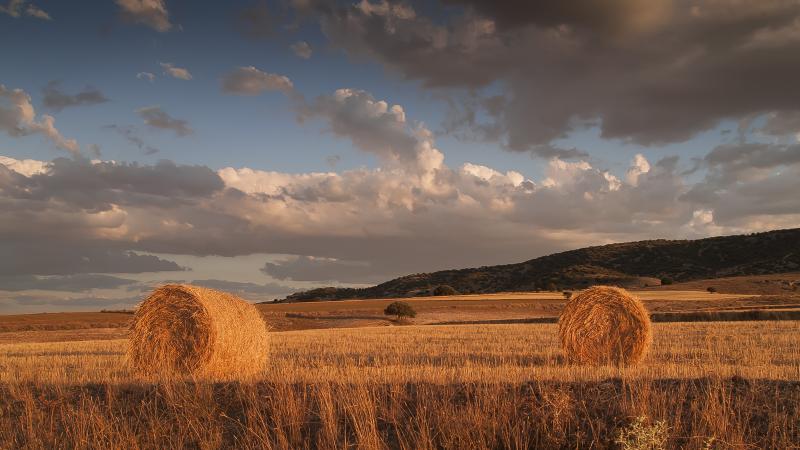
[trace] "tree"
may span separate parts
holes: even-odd
[[[717,292],[716,288],[714,287],[708,287],[707,290],[709,293],[713,293]]]
[[[564,291],[563,294],[564,298],[569,300],[572,297],[573,293],[574,292],[568,291]]]
[[[661,284],[664,285],[669,285],[673,284],[673,280],[671,278],[665,277],[666,278],[661,278]]]
[[[457,295],[458,291],[452,287],[448,285],[438,285],[433,291],[433,295],[436,296],[440,296]]]
[[[393,315],[397,316],[397,321],[405,317],[413,318],[416,317],[416,312],[409,303],[400,301],[395,301],[388,305],[384,311],[384,315]]]

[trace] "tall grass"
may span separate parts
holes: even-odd
[[[556,326],[548,324],[347,329],[276,333],[272,336],[271,366],[258,383],[196,383],[180,381],[154,382],[132,376],[123,362],[124,341],[0,345],[0,448],[272,448],[276,449],[347,448],[381,449],[614,448],[620,438],[635,443],[664,428],[667,448],[800,448],[800,344],[797,322],[744,322],[704,324],[654,324],[654,349],[640,367],[625,369],[566,365],[560,353]]]

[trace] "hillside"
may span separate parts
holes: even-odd
[[[329,287],[296,293],[289,296],[287,301],[304,301],[324,299],[403,297],[426,294],[439,285],[449,285],[461,293],[484,293],[582,288],[594,284],[609,284],[630,287],[641,287],[660,284],[663,278],[678,282],[734,276],[771,274],[797,271],[800,267],[800,228],[742,235],[725,236],[695,240],[653,240],[595,246],[548,255],[521,263],[415,274],[394,279],[372,287],[359,289]]]

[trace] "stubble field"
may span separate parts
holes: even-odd
[[[492,321],[516,313],[529,317],[563,302],[552,295],[547,299],[520,298],[417,300],[421,324],[397,326],[381,317],[381,326],[297,330],[271,333],[269,365],[255,383],[211,383],[200,380],[155,380],[133,376],[124,358],[125,328],[8,332],[18,338],[0,343],[0,448],[362,448],[366,449],[503,448],[800,448],[800,321],[655,323],[653,349],[642,365],[628,368],[574,366],[563,360],[555,324],[505,324],[429,325],[449,316],[447,310]],[[312,318],[307,321],[338,324],[376,314],[384,301],[353,302],[341,304],[262,305],[262,312],[304,314],[343,316],[351,319]],[[737,307],[736,298],[717,295],[710,300],[695,292],[645,299],[649,309],[681,306]]]

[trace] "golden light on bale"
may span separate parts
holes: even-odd
[[[559,319],[559,332],[564,352],[568,360],[575,363],[590,364],[632,365],[641,361],[647,353],[652,343],[652,328],[648,312],[639,299],[623,289],[606,286],[596,286],[585,290],[568,301]]]
[[[243,379],[252,378],[262,373],[266,365],[268,350],[268,330],[256,307],[234,295],[210,289],[189,285],[166,285],[157,289],[139,305],[131,325],[127,355],[131,365],[136,372],[143,375],[164,376],[188,376],[218,380]]]

